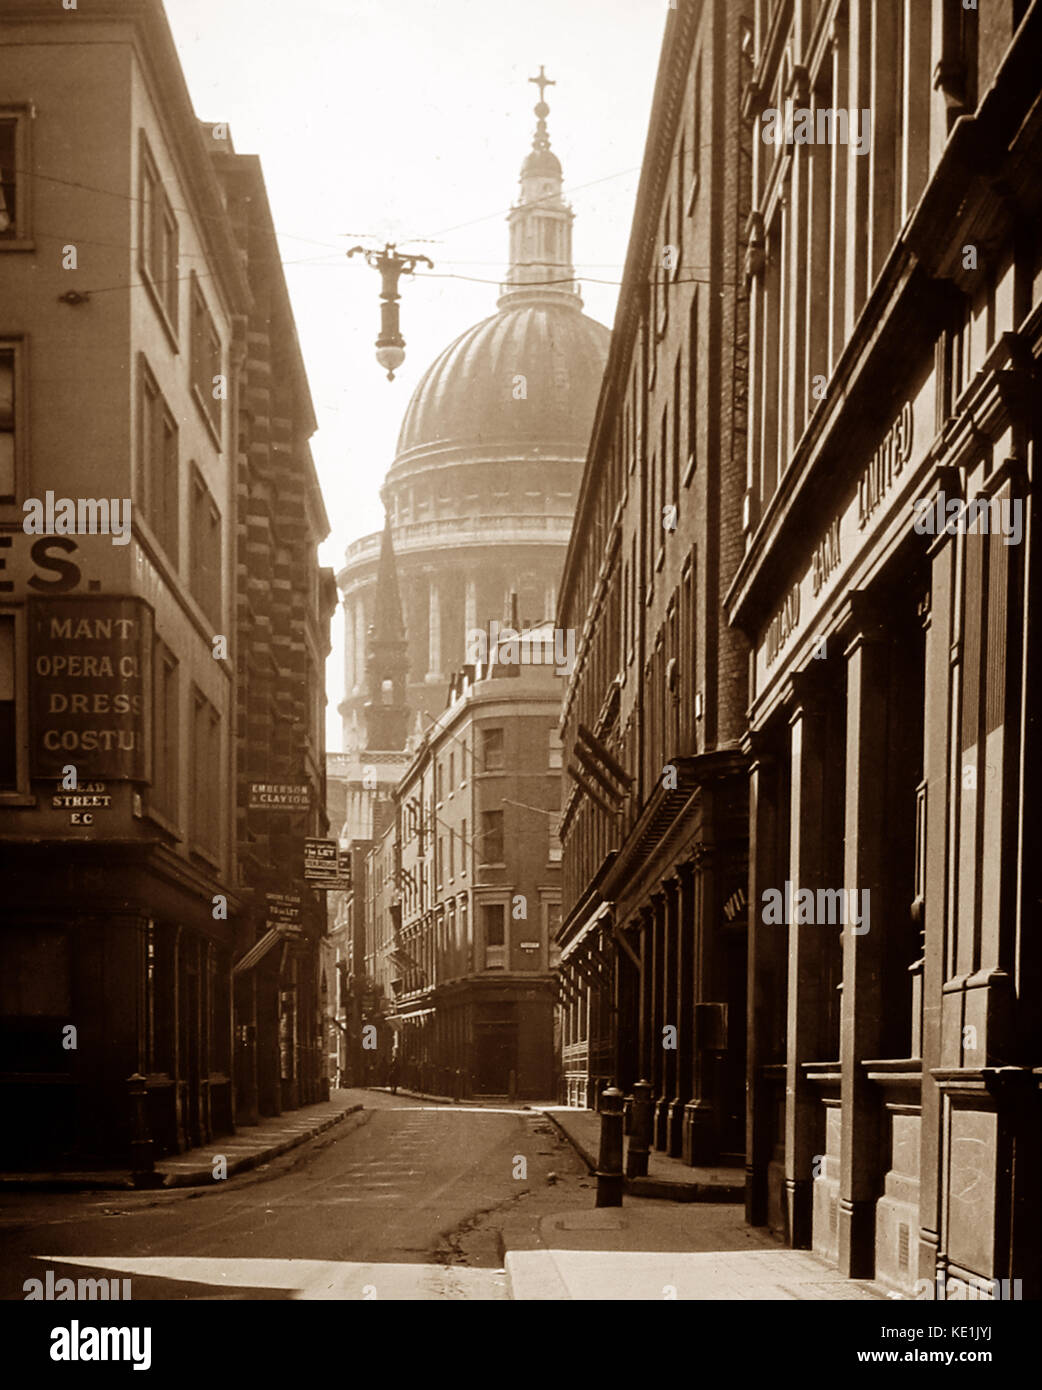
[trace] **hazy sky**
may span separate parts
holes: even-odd
[[[322,550],[322,562],[339,568],[346,542],[383,526],[378,489],[393,458],[399,425],[413,388],[433,357],[467,327],[493,312],[509,246],[505,215],[517,195],[520,164],[531,143],[537,89],[526,80],[544,66],[557,85],[548,89],[550,141],[563,165],[566,195],[575,209],[574,250],[587,313],[611,325],[626,246],[668,0],[173,0],[164,1],[198,117],[229,122],[236,150],[260,155],[319,424],[312,445],[333,531]],[[358,256],[348,263],[344,252],[359,241],[379,245],[388,239],[426,253],[435,263],[434,273],[402,280],[401,322],[408,358],[391,384],[375,362],[373,343],[379,328],[378,277]],[[335,706],[342,693],[341,629],[338,615],[328,676],[328,747],[341,747]]]

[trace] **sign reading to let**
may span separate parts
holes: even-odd
[[[351,862],[349,853],[340,854],[338,842],[332,839],[305,838],[304,878],[313,888],[341,891],[351,891]]]
[[[79,597],[31,598],[28,603],[31,689],[30,708],[30,775],[35,778],[60,778],[69,764],[76,767],[79,780],[147,780],[151,682],[152,612],[142,599],[127,597]]]
[[[295,894],[269,893],[265,895],[266,926],[268,930],[280,929],[284,936],[295,938],[303,935],[301,923],[301,897]]]
[[[338,845],[335,839],[305,838],[304,875],[306,881],[336,878],[338,874]]]

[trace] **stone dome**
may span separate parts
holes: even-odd
[[[542,303],[513,298],[500,311],[464,332],[437,357],[418,383],[402,421],[394,467],[412,462],[428,452],[502,450],[562,447],[570,452],[585,449],[593,421],[610,336],[609,329],[582,313],[574,302],[547,300],[544,294]]]

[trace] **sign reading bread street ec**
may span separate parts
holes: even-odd
[[[48,598],[33,597],[28,600],[29,655],[31,678],[30,719],[30,775],[34,778],[62,778],[65,766],[74,765],[79,781],[148,780],[151,689],[152,613],[147,604],[139,598],[79,595]]]

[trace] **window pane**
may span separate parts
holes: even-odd
[[[482,733],[482,753],[483,771],[503,769],[504,763],[503,729],[484,729]]]
[[[504,909],[503,904],[485,904],[483,910],[486,946],[503,946],[505,942]]]
[[[17,233],[17,120],[12,118],[0,119],[0,236],[14,237]]]
[[[16,749],[14,620],[13,616],[0,616],[0,788],[10,790],[16,787],[17,764]]]
[[[14,430],[14,351],[4,349],[0,354],[0,496],[13,496],[15,491],[14,446],[15,441]]]

